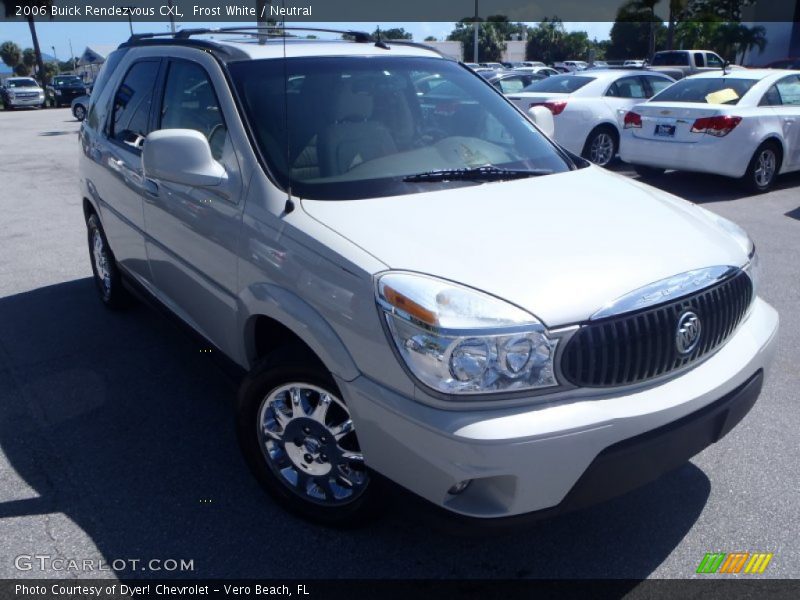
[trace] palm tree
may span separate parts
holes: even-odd
[[[749,27],[743,26],[743,30],[740,38],[738,52],[741,57],[741,62],[744,62],[744,59],[748,52],[757,48],[760,55],[767,46],[766,29],[762,26],[757,26]]]
[[[18,6],[24,7],[35,8],[47,7],[48,13],[52,4],[51,0],[0,0],[0,4],[4,5],[4,10],[6,18],[14,18]],[[36,59],[36,63],[38,72],[43,84],[48,83],[43,79],[46,74],[44,67],[43,61],[33,16],[29,14],[26,18],[30,29],[33,47]]]
[[[22,60],[22,50],[18,45],[11,41],[7,41],[0,45],[0,60],[13,70]]]

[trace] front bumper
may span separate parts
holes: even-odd
[[[17,98],[10,99],[12,98],[5,99],[9,106],[17,107],[40,106],[44,103],[44,98],[39,97],[23,98]]]
[[[583,396],[544,403],[541,397],[524,408],[488,410],[441,410],[416,402],[363,377],[339,384],[351,411],[367,465],[386,477],[440,507],[465,516],[488,519],[542,511],[541,516],[575,509],[618,495],[660,476],[724,436],[753,406],[774,351],[778,322],[777,312],[758,298],[749,316],[723,347],[700,365],[672,379],[647,386],[612,390],[582,390]],[[469,479],[473,481],[462,494],[452,495],[447,492],[456,483]]]

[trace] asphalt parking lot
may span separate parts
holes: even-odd
[[[692,577],[705,552],[767,551],[776,555],[763,577],[797,577],[800,572],[800,407],[800,320],[795,314],[800,306],[800,175],[783,177],[771,194],[748,198],[728,179],[671,172],[657,182],[659,187],[687,198],[738,222],[753,235],[763,263],[761,295],[778,309],[782,320],[777,360],[755,409],[730,435],[659,481],[614,501],[499,536],[456,536],[433,529],[402,501],[389,503],[386,518],[365,529],[344,532],[315,527],[286,514],[269,500],[253,480],[240,456],[233,431],[233,382],[193,340],[163,316],[141,305],[121,314],[105,310],[94,295],[77,176],[77,124],[67,109],[0,113],[0,391],[0,578],[93,575],[73,571],[17,570],[14,558],[24,554],[81,560],[193,560],[193,572],[123,571],[121,575],[138,577],[413,578],[675,578]]]

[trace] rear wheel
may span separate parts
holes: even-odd
[[[586,141],[582,155],[586,159],[599,166],[606,167],[612,162],[616,155],[618,150],[618,136],[616,131],[610,126],[600,126],[591,132]]]
[[[646,180],[651,180],[659,177],[665,173],[665,169],[652,167],[643,165],[634,165],[634,169],[641,179]]]
[[[237,433],[243,453],[253,474],[271,496],[284,508],[306,519],[333,526],[350,526],[362,524],[376,513],[377,484],[365,465],[349,410],[331,376],[311,355],[298,348],[285,348],[278,351],[254,368],[243,382],[240,390],[237,413]]]
[[[782,158],[781,150],[777,143],[772,141],[768,141],[761,145],[756,151],[749,165],[746,173],[742,179],[742,182],[746,189],[754,193],[766,193],[772,186],[779,171]]]
[[[101,300],[105,305],[111,308],[122,308],[128,304],[130,297],[128,291],[123,287],[121,275],[117,267],[115,259],[98,218],[96,214],[91,214],[87,220],[88,243],[94,280]]]

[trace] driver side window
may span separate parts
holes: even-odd
[[[177,60],[171,62],[166,79],[160,118],[160,129],[192,129],[201,133],[208,139],[213,157],[219,161],[222,157],[227,136],[227,131],[219,104],[211,81],[203,68],[199,65],[188,61]]]

